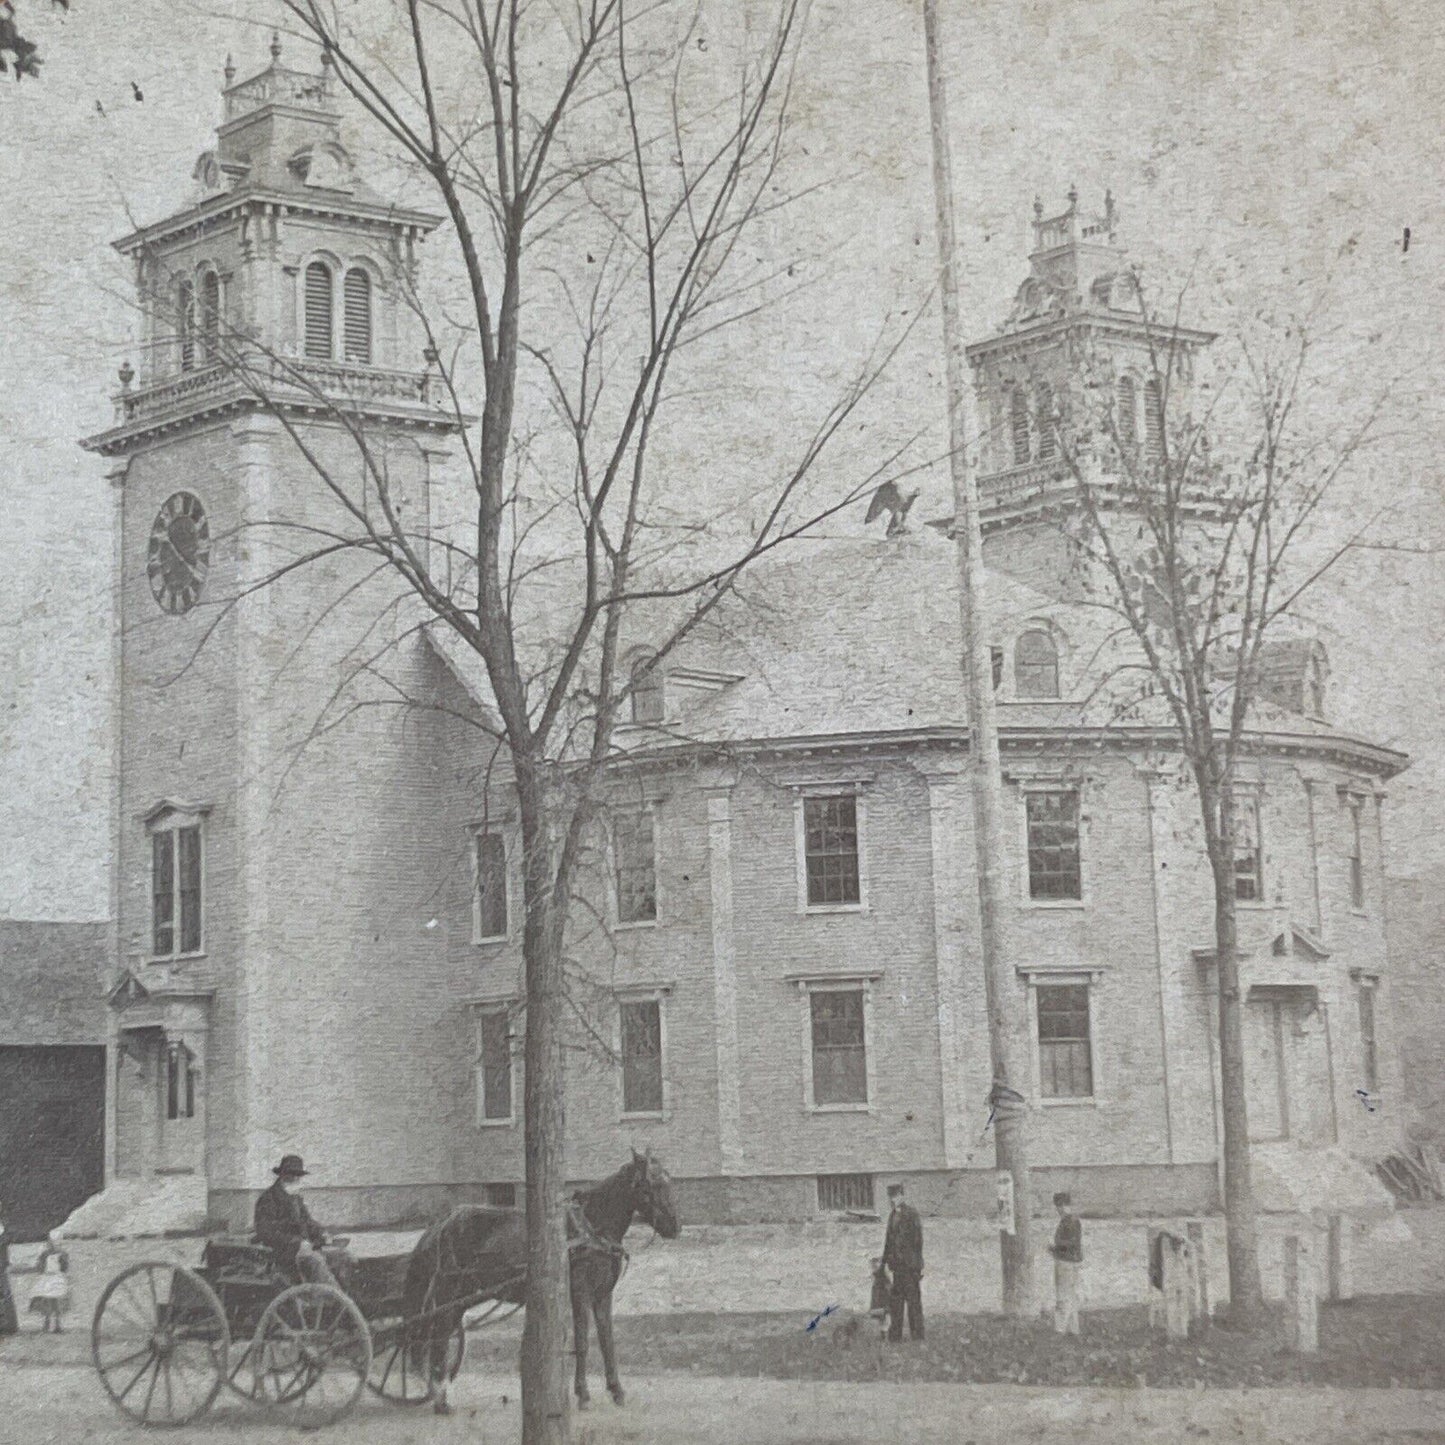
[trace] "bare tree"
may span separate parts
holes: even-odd
[[[1114,363],[1086,358],[1082,386],[1059,399],[1042,423],[1053,430],[1069,487],[1067,515],[1083,597],[1113,618],[1102,684],[1117,718],[1146,715],[1176,730],[1186,770],[1196,792],[1213,889],[1227,1245],[1232,1315],[1245,1325],[1257,1318],[1262,1298],[1246,1104],[1236,906],[1240,858],[1259,842],[1245,835],[1236,803],[1236,784],[1260,705],[1284,701],[1270,674],[1271,655],[1287,637],[1300,599],[1379,523],[1379,512],[1343,525],[1331,512],[1334,495],[1374,436],[1385,395],[1366,398],[1362,414],[1328,442],[1308,418],[1311,334],[1296,323],[1254,345],[1241,337],[1210,385],[1196,374],[1198,334],[1187,340],[1177,325],[1150,316],[1138,275],[1132,277],[1147,342],[1139,384]],[[1303,661],[1293,705],[1316,714],[1323,677],[1312,675],[1309,650],[1296,648]]]
[[[532,1445],[568,1438],[564,1059],[571,1001],[565,939],[617,751],[613,731],[634,690],[628,635],[648,627],[647,654],[655,665],[710,616],[752,562],[805,533],[898,470],[909,441],[859,469],[853,484],[815,476],[908,332],[880,341],[843,383],[791,455],[743,492],[684,491],[669,477],[668,439],[707,414],[720,334],[757,318],[776,326],[778,300],[796,289],[784,265],[740,271],[743,240],[795,199],[784,184],[788,104],[805,0],[777,0],[762,38],[722,82],[693,73],[709,46],[695,13],[678,18],[679,7],[596,0],[543,5],[522,0],[417,0],[363,7],[283,0],[294,31],[320,46],[324,65],[441,204],[466,300],[462,321],[419,301],[404,264],[396,277],[429,341],[427,387],[455,422],[469,489],[461,525],[412,514],[383,437],[345,397],[347,379],[288,355],[216,314],[176,313],[177,335],[240,381],[291,439],[337,521],[291,526],[295,552],[243,585],[229,606],[308,567],[353,563],[348,597],[381,577],[391,589],[375,620],[373,640],[337,685],[328,729],[360,706],[418,705],[388,684],[377,661],[421,628],[439,629],[485,671],[488,704],[465,717],[490,741],[486,786],[514,793],[522,850],[525,985],[524,1094],[528,1268],[522,1362],[524,1439]],[[344,436],[346,462],[318,444],[308,412]]]

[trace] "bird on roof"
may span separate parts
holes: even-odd
[[[889,517],[885,535],[890,538],[907,532],[906,520],[908,513],[919,494],[918,489],[904,496],[894,481],[888,479],[875,490],[865,517],[865,524],[872,523],[886,512]]]

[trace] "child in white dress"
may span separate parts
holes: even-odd
[[[62,1332],[62,1315],[68,1308],[71,1294],[68,1273],[68,1259],[56,1233],[52,1231],[40,1259],[41,1276],[31,1290],[29,1310],[42,1315],[42,1332]]]

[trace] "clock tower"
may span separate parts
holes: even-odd
[[[404,1166],[418,1179],[450,1176],[444,1118],[432,1139],[415,1088],[428,1077],[427,1010],[449,985],[422,932],[437,868],[425,823],[436,788],[423,729],[397,700],[427,687],[434,659],[408,626],[407,592],[375,555],[335,541],[356,528],[327,480],[380,473],[416,535],[425,536],[435,470],[459,422],[446,408],[414,302],[418,246],[441,218],[396,204],[368,187],[345,140],[333,73],[288,68],[274,40],[268,67],[239,83],[228,60],[217,144],[197,160],[189,204],[116,243],[134,265],[139,357],[121,368],[113,426],[83,445],[113,461],[118,612],[114,848],[118,974],[112,990],[106,1190],[119,1209],[128,1193],[170,1217],[224,1213],[240,1225],[280,1153],[304,1153],[318,1193],[368,1187]]]

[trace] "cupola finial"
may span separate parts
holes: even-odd
[[[280,39],[279,32],[273,31],[270,47],[270,54],[274,63],[279,64],[282,52],[282,48]]]
[[[225,83],[227,87],[231,86],[234,82],[236,71],[233,55],[228,52],[223,73]]]

